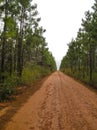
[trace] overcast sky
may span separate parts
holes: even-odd
[[[71,40],[71,39],[76,37],[78,30],[81,26],[81,22],[82,18],[84,18],[85,14],[84,16],[85,11],[90,10],[92,5],[94,4],[94,0],[34,0],[35,3],[37,3],[38,7],[39,16],[41,17],[41,27],[42,25],[45,30],[46,28],[46,32],[44,36],[46,37],[46,40],[48,44],[49,50],[51,51],[57,62],[57,64],[59,64],[61,60],[66,53],[68,49],[67,43],[68,44]]]

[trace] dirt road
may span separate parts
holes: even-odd
[[[6,126],[5,130],[97,130],[97,94],[82,85],[71,78],[67,76],[60,72],[55,72],[48,78],[37,92],[32,96],[28,99],[27,103],[25,103],[17,113],[13,116],[11,120]]]

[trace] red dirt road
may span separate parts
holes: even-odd
[[[97,130],[97,94],[94,92],[85,87],[76,81],[60,72],[56,72],[49,76],[48,78],[37,92],[32,96],[28,99],[28,100],[12,118],[10,122],[8,123],[7,124],[5,130]]]

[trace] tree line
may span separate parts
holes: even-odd
[[[10,79],[15,75],[17,79],[21,79],[24,70],[29,67],[31,70],[31,67],[39,66],[47,72],[46,70],[48,70],[48,72],[52,72],[52,71],[56,70],[56,65],[55,60],[53,56],[49,51],[45,37],[42,35],[44,34],[46,30],[41,27],[39,23],[41,19],[38,14],[37,8],[37,4],[33,3],[33,1],[31,0],[0,0],[0,24],[3,26],[0,26],[0,84],[1,88],[3,83],[3,86],[6,82],[6,80],[10,78]]]
[[[91,84],[97,86],[97,53],[97,0],[95,0],[94,4],[91,8],[93,9],[90,11],[86,11],[85,13],[85,17],[86,18],[82,19],[81,28],[79,28],[76,38],[71,40],[71,41],[68,45],[69,48],[68,49],[67,53],[63,58],[61,62],[60,70],[79,79],[83,81]]]

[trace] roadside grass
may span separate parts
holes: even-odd
[[[29,87],[30,86],[36,81],[47,75],[51,73],[49,69],[48,68],[37,65],[30,65],[26,67],[23,69],[22,77],[20,78],[17,77],[16,73],[12,74],[12,76],[10,76],[7,78],[6,79],[4,83],[2,84],[0,84],[0,101],[4,101],[8,100],[11,95],[13,94],[17,94],[18,86],[25,86]]]
[[[83,69],[82,71],[77,71],[71,72],[70,68],[61,70],[62,72],[80,81],[88,85],[93,88],[96,88],[97,90],[97,73],[95,72],[93,72],[92,79],[92,81],[90,81],[89,72],[87,75],[84,71],[83,73]]]

